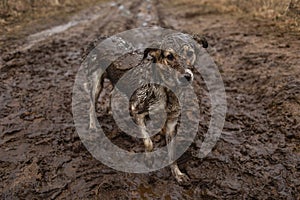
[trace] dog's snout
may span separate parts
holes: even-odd
[[[184,76],[186,80],[190,82],[193,81],[194,77],[192,71],[188,69],[186,69],[185,72]]]
[[[193,78],[193,73],[188,69],[186,69],[184,74],[181,76],[180,81],[182,84],[187,83],[188,83],[192,82],[194,77]]]
[[[192,79],[192,75],[190,73],[186,73],[184,76],[186,80],[190,82]]]

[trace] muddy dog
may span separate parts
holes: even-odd
[[[96,121],[95,107],[100,93],[103,87],[103,82],[104,78],[108,78],[114,86],[122,76],[129,70],[139,65],[156,66],[151,73],[155,77],[156,81],[162,82],[169,87],[165,87],[157,84],[144,84],[139,87],[130,98],[130,112],[134,120],[139,127],[147,153],[153,151],[153,144],[147,131],[145,123],[148,116],[152,113],[160,113],[163,109],[167,114],[166,122],[163,129],[165,132],[167,144],[171,144],[170,141],[174,138],[180,112],[180,106],[175,94],[168,88],[172,88],[192,82],[194,77],[191,69],[197,57],[195,47],[189,42],[194,39],[205,48],[208,46],[206,41],[203,37],[195,36],[193,37],[189,35],[179,33],[181,34],[172,34],[166,37],[162,43],[146,49],[143,53],[141,61],[138,63],[134,63],[130,66],[124,67],[125,63],[120,62],[112,63],[101,76],[96,73],[93,77],[92,84],[90,119],[90,128],[96,128],[95,119]],[[187,183],[189,179],[188,176],[181,172],[176,162],[171,163],[171,171],[178,183],[182,184]],[[169,159],[173,161],[174,154],[176,149],[174,145],[168,145],[168,151]],[[122,47],[127,50],[130,49],[130,45],[126,44],[126,48]],[[117,38],[122,44],[124,44],[121,38]],[[182,57],[176,52],[181,52]],[[137,59],[140,56],[135,55]],[[171,43],[171,47],[167,46]],[[170,79],[170,76],[175,78]],[[142,70],[140,73],[144,73]]]

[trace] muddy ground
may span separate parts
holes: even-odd
[[[185,4],[183,0],[158,2],[154,0],[141,2],[136,0],[124,1],[100,3],[75,14],[66,25],[53,28],[50,23],[44,32],[35,32],[48,23],[35,24],[18,38],[16,32],[4,33],[1,37],[0,84],[0,183],[1,199],[163,199],[299,199],[300,191],[300,33],[283,26],[278,27],[275,21],[238,15],[233,12],[221,12],[209,3],[202,4],[195,1]],[[191,155],[199,148],[194,143],[180,160],[180,166],[191,179],[191,186],[179,186],[172,176],[168,167],[148,174],[129,174],[113,170],[94,159],[81,142],[74,127],[71,109],[72,90],[76,74],[80,66],[82,55],[89,43],[100,36],[111,35],[143,25],[157,25],[182,31],[206,34],[210,46],[208,51],[219,67],[227,93],[228,109],[223,133],[212,152],[205,158],[201,160]],[[104,109],[98,108],[98,119],[108,132],[112,140],[124,148],[135,148],[133,139],[120,132]],[[201,77],[196,77],[199,83],[197,87],[201,106],[202,120],[199,125],[198,138],[203,138],[209,122],[209,98],[204,84],[201,84]]]

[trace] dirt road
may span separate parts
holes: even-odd
[[[277,26],[275,22],[236,16],[232,13],[222,13],[209,4],[192,3],[188,4],[167,0],[162,3],[154,0],[141,1],[136,0],[130,1],[126,0],[99,4],[75,15],[69,23],[21,38],[7,40],[2,36],[0,68],[0,183],[1,199],[63,199],[67,198],[78,199],[255,199],[299,199],[300,187],[300,34]],[[92,157],[82,144],[74,127],[71,109],[72,89],[76,74],[79,68],[83,52],[89,43],[99,36],[112,35],[132,28],[157,25],[182,31],[206,34],[210,46],[208,51],[219,67],[227,91],[228,111],[225,125],[221,138],[211,153],[203,160],[190,156],[198,149],[197,144],[193,144],[181,160],[180,167],[186,171],[193,183],[189,186],[183,187],[178,185],[167,168],[148,174],[127,174],[110,169]],[[98,119],[113,135],[114,142],[128,148],[132,147],[132,140],[124,135],[111,123],[112,118],[99,109]],[[198,138],[204,137],[209,121],[209,97],[203,84],[198,94],[203,106],[201,110],[203,119],[199,127]],[[201,84],[201,76],[198,80]]]

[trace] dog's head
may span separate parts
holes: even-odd
[[[161,45],[161,46],[164,50],[170,47],[174,49],[180,56],[184,58],[189,65],[193,66],[196,62],[197,56],[201,54],[201,52],[200,52],[202,48],[207,48],[208,46],[207,40],[202,36],[197,34],[191,35],[183,33],[175,33],[167,35],[164,39]]]
[[[197,57],[197,48],[190,40],[195,39],[198,44],[202,45],[202,47],[207,48],[207,43],[204,37],[196,36],[192,37],[186,34],[181,34],[179,35],[170,35],[170,37],[166,37],[161,44],[155,47],[145,49],[144,54],[144,59],[149,56],[152,58],[153,65],[154,63],[157,69],[155,75],[166,84],[172,87],[178,85],[184,86],[192,82],[194,78],[194,76],[191,70],[196,61]]]
[[[151,56],[151,61],[155,66],[154,74],[156,79],[158,79],[162,81],[167,85],[171,87],[173,87],[177,85],[185,85],[191,82],[192,82],[194,77],[192,72],[189,68],[191,67],[189,63],[186,59],[180,57],[173,49],[169,48],[165,50],[154,48],[147,48],[144,52],[144,60],[147,56]]]

